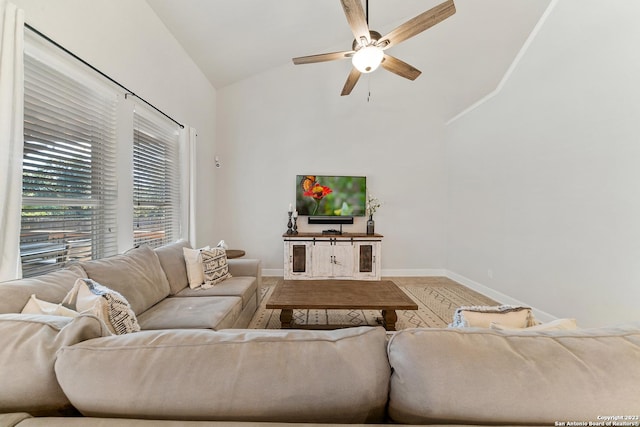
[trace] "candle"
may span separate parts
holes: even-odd
[[[293,217],[296,218],[298,217],[298,212],[296,209],[293,214]]]
[[[292,212],[292,205],[290,202],[288,212]]]

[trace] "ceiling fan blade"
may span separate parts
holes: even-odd
[[[385,54],[381,66],[385,69],[400,76],[408,79],[414,81],[421,73],[421,71],[410,65],[392,56]]]
[[[361,0],[341,0],[341,3],[348,22],[356,41],[360,42],[363,37],[366,39],[366,44],[370,43],[371,39],[366,17],[364,10],[362,6]]]
[[[349,95],[353,89],[359,79],[361,74],[356,68],[352,68],[352,69],[349,75],[341,93],[341,96]]]
[[[378,41],[377,45],[384,49],[394,46],[416,35],[437,24],[447,18],[455,14],[456,10],[455,5],[453,0],[448,0],[411,19],[390,32]]]
[[[292,59],[295,65],[305,64],[329,61],[344,59],[351,57],[356,52],[352,51],[344,51],[342,52],[337,52],[298,57]]]

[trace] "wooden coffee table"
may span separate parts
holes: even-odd
[[[266,309],[282,309],[280,319],[282,328],[292,328],[293,309],[363,309],[382,310],[382,324],[386,330],[394,331],[397,318],[395,310],[418,310],[418,305],[402,291],[399,287],[389,280],[374,281],[354,280],[280,280],[266,305]]]

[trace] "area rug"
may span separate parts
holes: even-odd
[[[397,310],[398,319],[396,325],[397,330],[416,327],[431,327],[436,328],[445,327],[452,322],[454,312],[459,306],[488,305],[499,305],[499,303],[452,280],[445,277],[384,277],[396,283],[418,306],[419,310]],[[294,324],[312,326],[333,325],[372,326],[379,325],[380,311],[372,310],[313,310],[302,309],[293,311]],[[266,309],[266,304],[278,281],[282,277],[263,277],[263,284],[260,304],[248,328],[265,329],[280,329],[280,310]]]

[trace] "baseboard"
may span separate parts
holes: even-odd
[[[469,288],[503,304],[510,305],[524,306],[531,307],[534,315],[536,319],[544,323],[557,319],[557,317],[550,314],[509,296],[456,273],[445,269],[445,276]]]
[[[383,269],[381,272],[381,276],[386,277],[396,277],[431,276],[436,277],[445,276],[446,270],[442,269]],[[262,276],[269,277],[282,277],[284,274],[284,269],[262,269]]]
[[[439,277],[445,275],[446,270],[442,269],[384,269],[380,272],[382,277],[423,277],[427,276],[432,277]]]
[[[284,269],[262,269],[262,276],[267,277],[283,277],[284,275]]]

